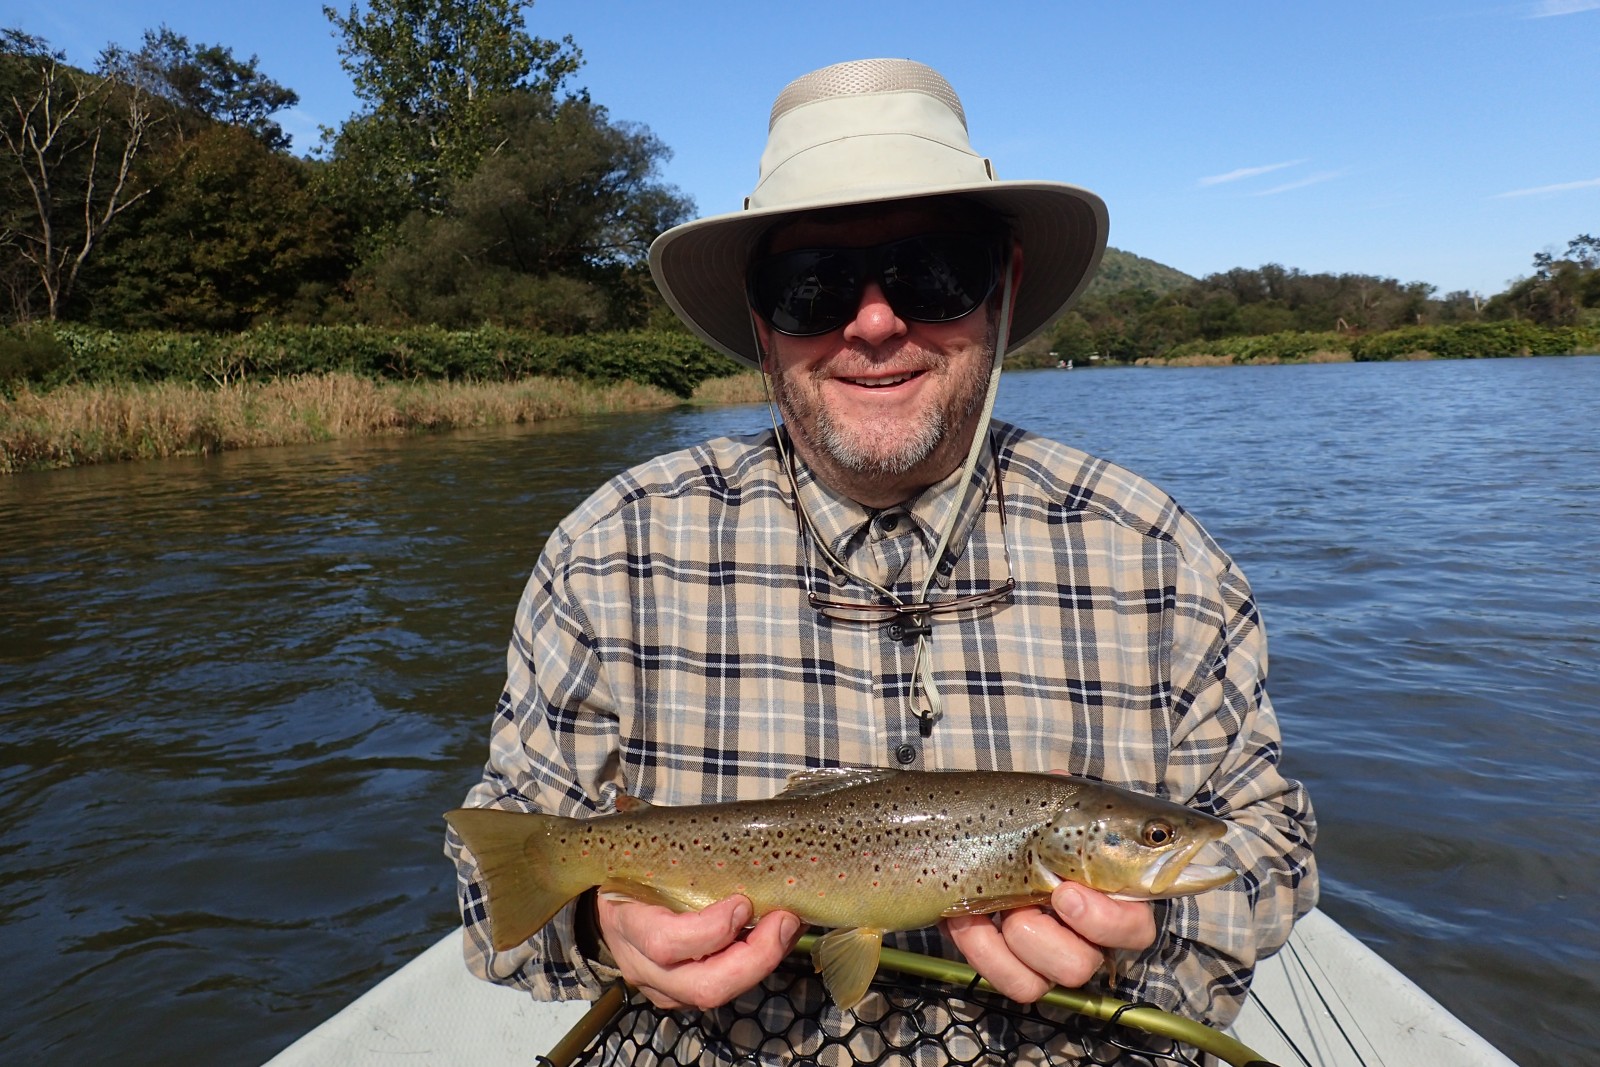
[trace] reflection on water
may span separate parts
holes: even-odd
[[[456,921],[439,817],[478,776],[515,598],[550,527],[608,475],[642,458],[719,433],[762,429],[762,407],[589,419],[536,428],[286,449],[13,477],[0,484],[0,919],[12,957],[0,980],[0,1060],[87,1060],[261,1062]],[[1001,397],[1003,416],[1124,463],[1174,491],[1242,562],[1261,598],[1273,644],[1273,689],[1289,744],[1289,769],[1310,782],[1324,823],[1325,907],[1522,1063],[1600,1044],[1600,917],[1594,904],[1600,854],[1586,843],[1597,814],[1595,709],[1600,706],[1600,458],[1591,413],[1600,408],[1600,359],[1394,365],[1009,374]]]

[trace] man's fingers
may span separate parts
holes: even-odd
[[[1068,988],[1076,988],[1085,985],[1103,964],[1104,956],[1101,949],[1061,923],[1055,915],[1041,908],[1029,907],[1006,913],[1001,920],[1001,931],[1006,945],[1018,962],[1045,985],[1058,984]]]
[[[1020,1003],[1031,1003],[1039,999],[1050,987],[1050,982],[1019,959],[989,915],[963,915],[946,918],[945,926],[955,944],[970,965],[1003,995]],[[1039,909],[1029,909],[1040,915]]]
[[[623,976],[659,1007],[670,1009],[690,1007],[704,1010],[722,1005],[755,986],[775,969],[800,935],[802,923],[790,912],[770,912],[741,940],[752,911],[749,899],[736,895],[696,913],[674,913],[669,910],[633,902],[600,901],[602,932]]]
[[[1152,905],[1145,901],[1120,901],[1071,882],[1063,882],[1053,891],[1051,905],[1056,915],[1086,941],[1103,948],[1136,950],[1145,948],[1154,942],[1157,933]]]
[[[612,901],[602,897],[598,902],[602,930],[614,955],[620,947],[615,942],[620,941],[656,965],[663,967],[701,958],[726,948],[736,940],[752,915],[751,903],[745,896],[734,896],[718,902],[699,912],[675,913],[667,909],[635,902]]]

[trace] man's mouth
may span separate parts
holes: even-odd
[[[864,378],[852,377],[843,377],[838,380],[846,383],[865,388],[886,388],[901,384],[920,376],[921,371],[915,371],[893,376]]]

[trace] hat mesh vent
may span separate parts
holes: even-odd
[[[834,97],[901,91],[919,92],[934,98],[947,106],[966,128],[965,114],[958,96],[946,80],[933,69],[915,61],[899,59],[870,59],[835,64],[802,76],[784,88],[773,105],[769,122],[769,131],[783,114],[802,105]]]

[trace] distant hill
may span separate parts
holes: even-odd
[[[1097,273],[1085,293],[1088,297],[1103,296],[1129,289],[1145,288],[1162,295],[1197,281],[1192,277],[1169,266],[1108,246]]]

